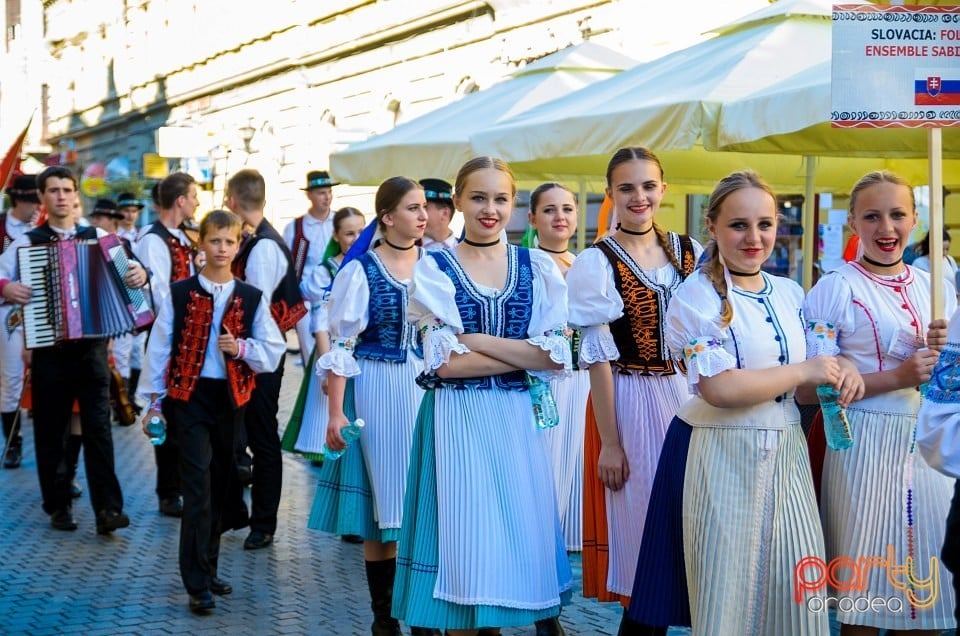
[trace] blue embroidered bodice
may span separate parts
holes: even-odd
[[[503,338],[527,339],[533,300],[533,275],[529,252],[526,248],[508,245],[508,272],[505,286],[502,291],[492,296],[482,293],[466,274],[456,259],[446,250],[428,252],[429,256],[435,259],[441,271],[451,279],[455,288],[455,298],[465,333],[484,333]],[[460,389],[489,389],[495,386],[502,389],[520,391],[527,390],[525,371],[514,371],[494,376],[442,380],[439,385]]]
[[[408,348],[414,349],[417,356],[422,358],[422,345],[416,329],[405,319],[408,300],[408,291],[405,285],[393,277],[373,251],[369,251],[358,258],[366,276],[370,294],[368,326],[359,336],[354,351],[355,357],[376,360],[399,362],[405,362]]]

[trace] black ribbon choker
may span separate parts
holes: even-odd
[[[625,233],[629,235],[642,236],[654,230],[654,225],[652,224],[648,229],[641,231],[634,231],[623,228],[621,224],[617,224],[616,229]]]

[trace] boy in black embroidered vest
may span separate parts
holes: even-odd
[[[151,417],[162,418],[168,402],[176,420],[183,500],[179,555],[181,578],[190,597],[189,606],[192,611],[206,611],[216,606],[211,594],[226,595],[233,589],[217,576],[221,514],[236,476],[233,469],[236,438],[255,384],[254,375],[275,369],[286,346],[258,289],[234,279],[229,265],[238,251],[241,223],[235,215],[224,211],[213,211],[204,218],[200,228],[200,246],[206,257],[204,273],[173,284],[158,314],[148,344],[140,391],[152,403],[144,419],[144,431]],[[164,409],[157,403],[165,394]]]
[[[259,289],[270,302],[270,311],[282,334],[293,327],[307,312],[294,269],[291,255],[282,238],[264,217],[265,195],[265,182],[261,174],[254,170],[240,170],[227,181],[225,202],[254,231],[244,239],[233,265],[233,275]],[[283,358],[273,371],[260,376],[245,418],[246,443],[239,448],[249,447],[253,454],[253,479],[251,495],[250,532],[244,544],[244,549],[257,549],[270,545],[276,530],[282,478],[282,460],[277,418],[279,395],[283,372]]]
[[[64,437],[70,422],[73,402],[79,400],[85,465],[98,534],[106,534],[129,525],[129,518],[122,512],[123,497],[115,472],[109,401],[109,372],[106,338],[83,338],[34,349],[32,353],[32,381],[35,443],[38,473],[45,512],[51,515],[51,527],[60,530],[75,530],[78,526],[73,516],[69,472],[64,469]],[[45,223],[21,236],[0,257],[0,292],[7,302],[25,304],[31,302],[32,292],[30,287],[20,282],[17,254],[20,247],[73,239],[94,239],[107,234],[94,227],[78,228],[73,214],[77,198],[77,179],[68,169],[59,166],[45,169],[36,180],[48,217]],[[129,287],[138,288],[146,284],[147,274],[139,263],[133,261],[124,281]],[[90,294],[89,290],[81,290],[81,294]]]
[[[197,186],[193,177],[185,173],[177,172],[168,176],[158,184],[154,201],[157,207],[158,220],[146,228],[135,248],[137,257],[151,272],[150,286],[152,303],[157,312],[169,295],[171,284],[189,278],[195,274],[195,250],[181,226],[185,220],[192,217],[198,205]],[[169,429],[166,442],[154,448],[157,471],[156,492],[159,502],[159,512],[167,516],[178,517],[182,514],[181,490],[179,471],[179,452],[177,445],[176,424],[172,415],[172,409],[168,408],[164,410]]]

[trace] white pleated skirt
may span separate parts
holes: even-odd
[[[629,465],[629,476],[623,488],[617,491],[604,488],[608,520],[609,565],[607,576],[607,590],[628,597],[632,593],[641,541],[656,469],[667,428],[681,405],[689,397],[685,377],[680,374],[665,376],[644,376],[637,373],[621,374],[613,367],[615,409],[620,439]]]
[[[307,368],[304,372],[309,374],[307,391],[305,399],[300,430],[295,442],[294,449],[298,452],[312,455],[321,453],[325,443],[327,426],[329,419],[329,407],[328,396],[323,391],[321,386],[322,380],[315,372],[313,368]]]
[[[361,374],[353,378],[356,416],[364,420],[366,425],[361,434],[360,443],[372,490],[376,519],[381,530],[400,529],[402,520],[403,503],[414,425],[423,392],[416,383],[416,378],[422,370],[422,361],[408,351],[407,360],[401,363],[358,358]]]
[[[824,558],[823,536],[817,511],[805,438],[799,424],[782,431],[747,429],[694,428],[691,436],[685,478],[683,509],[684,548],[693,635],[745,634],[778,636],[787,635],[829,635],[828,613],[810,611],[806,602],[796,602],[793,593],[793,573],[798,562],[809,556]]]
[[[945,533],[945,523],[953,493],[954,481],[930,468],[917,450],[914,439],[916,416],[865,411],[851,407],[847,412],[854,438],[854,446],[842,451],[826,450],[822,481],[822,513],[828,558],[847,557],[854,559],[878,557],[895,562],[891,565],[902,566],[911,558],[915,568],[915,578],[920,580],[911,593],[897,589],[889,582],[887,568],[874,567],[867,570],[866,589],[836,594],[858,597],[897,599],[898,603],[888,602],[877,612],[838,611],[837,618],[842,623],[900,630],[941,630],[955,627],[952,577],[938,560]],[[911,607],[910,597],[918,602]]]
[[[540,437],[545,441],[550,459],[557,499],[559,517],[565,545],[568,551],[578,551],[582,550],[583,530],[583,478],[585,411],[590,388],[589,372],[585,370],[576,370],[566,377],[549,383],[558,409],[560,423],[555,427],[543,430]]]

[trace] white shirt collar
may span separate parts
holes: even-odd
[[[225,292],[228,296],[233,291],[235,280],[228,281],[227,283],[215,283],[202,275],[198,275],[199,283],[203,289],[214,296],[215,301],[221,297]]]

